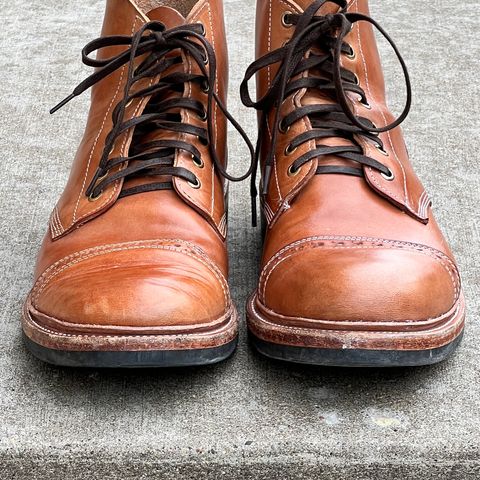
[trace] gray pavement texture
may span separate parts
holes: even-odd
[[[293,366],[264,360],[248,349],[244,323],[238,353],[230,360],[216,367],[160,371],[102,371],[53,368],[39,363],[23,349],[20,331],[20,306],[30,287],[35,256],[51,210],[65,182],[84,123],[88,101],[88,93],[51,118],[46,112],[89,72],[79,62],[80,48],[99,33],[104,1],[0,0],[1,123],[0,218],[1,297],[0,302],[0,479],[188,479],[192,478],[233,479],[480,479],[479,242],[479,81],[478,0],[441,0],[419,1],[371,0],[373,14],[396,41],[409,66],[414,87],[414,108],[404,127],[414,165],[434,199],[435,210],[461,266],[468,304],[468,326],[464,342],[457,354],[444,364],[428,368],[384,370],[346,370]],[[246,295],[255,287],[260,234],[250,227],[248,185],[231,185],[230,242],[232,291],[242,316]],[[225,0],[231,60],[230,108],[254,138],[255,113],[240,106],[238,85],[253,55],[254,0]],[[404,88],[393,55],[382,43],[391,99],[400,108]],[[231,135],[230,145],[234,171],[244,170],[246,154],[238,137]]]

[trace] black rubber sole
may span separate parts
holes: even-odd
[[[324,366],[353,367],[404,367],[432,365],[443,361],[452,354],[462,341],[463,332],[452,342],[436,349],[413,351],[350,349],[328,349],[290,346],[272,343],[260,339],[249,332],[249,338],[251,343],[257,351],[267,357],[278,360],[296,363]]]
[[[72,367],[101,368],[158,368],[195,366],[215,364],[224,360],[231,356],[236,349],[238,338],[222,346],[204,349],[184,350],[127,351],[70,351],[49,349],[34,342],[24,334],[24,341],[29,351],[37,358],[47,363],[59,366]]]

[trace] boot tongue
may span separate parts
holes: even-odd
[[[150,21],[158,21],[164,24],[167,30],[185,24],[187,20],[176,10],[167,6],[163,6],[150,10],[146,15]],[[167,130],[157,129],[139,136],[133,139],[132,143],[142,144],[160,140],[173,139],[178,139],[178,135]],[[156,176],[145,176],[130,178],[126,178],[124,182],[124,189],[132,188],[141,185],[147,185],[151,183],[172,181],[170,176]],[[156,98],[156,103],[181,96],[178,92],[169,91]],[[183,71],[183,64],[171,66],[164,75]],[[171,55],[176,55],[173,51]]]
[[[147,13],[147,17],[152,21],[159,21],[163,23],[166,27],[168,29],[181,25],[185,24],[186,20],[178,11],[170,7],[164,6],[156,8]]]

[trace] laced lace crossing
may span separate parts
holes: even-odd
[[[316,0],[301,14],[284,13],[283,23],[295,29],[291,38],[287,43],[253,62],[247,70],[241,86],[241,97],[244,104],[262,112],[251,183],[252,198],[256,196],[256,176],[263,139],[267,138],[265,132],[269,113],[274,110],[272,136],[262,174],[262,194],[267,195],[279,135],[284,135],[294,123],[306,117],[310,120],[311,130],[294,137],[286,148],[286,154],[293,154],[298,147],[314,139],[317,146],[294,160],[289,167],[289,175],[295,175],[303,165],[313,159],[333,155],[341,159],[355,162],[359,167],[343,165],[318,165],[316,174],[340,174],[363,176],[363,166],[368,166],[378,171],[387,179],[393,179],[393,174],[386,165],[366,155],[362,146],[356,137],[360,137],[374,144],[381,152],[385,153],[383,142],[378,135],[399,126],[409,113],[411,102],[411,86],[406,65],[394,42],[378,23],[370,17],[357,12],[347,12],[347,0]],[[361,21],[369,22],[385,37],[395,52],[403,70],[407,91],[407,98],[404,110],[393,122],[383,127],[377,127],[369,119],[353,114],[350,105],[349,92],[358,95],[362,104],[369,108],[368,99],[355,74],[341,65],[341,55],[354,56],[353,48],[344,40],[355,23]],[[280,107],[283,101],[302,89],[319,92],[327,101],[323,103],[301,106],[281,119]],[[279,64],[278,71],[263,97],[255,101],[251,98],[248,82],[258,72],[275,64]],[[337,14],[317,15],[318,10],[326,3],[334,3],[340,8]],[[336,146],[321,144],[327,137],[348,140]],[[253,219],[256,224],[256,207],[254,206]]]
[[[231,181],[241,181],[249,177],[252,171],[254,150],[246,134],[228,111],[215,92],[216,70],[216,59],[214,49],[205,37],[205,28],[199,23],[182,25],[168,30],[159,20],[147,23],[133,35],[116,35],[97,38],[86,45],[82,51],[82,62],[88,66],[95,67],[96,71],[77,86],[72,93],[51,110],[51,114],[125,64],[129,65],[122,99],[115,107],[112,114],[113,127],[107,136],[97,170],[84,194],[91,199],[98,198],[109,185],[121,179],[146,178],[153,176],[166,177],[167,181],[141,183],[131,188],[123,188],[119,197],[155,190],[172,189],[172,177],[184,179],[194,188],[200,187],[200,181],[190,169],[174,165],[176,152],[183,151],[190,154],[195,165],[202,167],[204,163],[200,151],[196,146],[199,142],[207,146],[216,171],[223,177]],[[252,161],[246,173],[238,177],[230,175],[219,158],[215,146],[212,116],[215,102],[242,137],[249,149]],[[117,138],[130,129],[134,129],[132,143],[127,156],[110,157]],[[142,114],[137,117],[125,120],[125,113],[132,100],[151,97]],[[199,68],[200,74],[179,72],[167,73],[170,68],[184,62],[182,55],[188,55]],[[183,96],[188,83],[199,85],[207,96],[206,107],[198,100]],[[123,46],[128,47],[117,55],[104,59],[92,59],[90,53],[112,46]],[[145,135],[160,130],[186,135],[176,135],[186,140],[170,139],[142,142]],[[199,127],[182,121],[181,108],[198,116],[205,126]],[[140,80],[160,78],[148,87],[135,90],[135,86]],[[135,59],[143,54],[144,59],[135,67]],[[113,168],[121,165],[121,169],[112,172]]]

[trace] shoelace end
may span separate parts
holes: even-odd
[[[267,164],[264,169],[264,175],[262,181],[262,195],[264,195],[264,196],[268,194],[269,181],[270,181],[272,166]]]
[[[251,210],[252,220],[252,227],[257,227],[257,218],[258,220],[257,213],[257,205],[256,196],[252,196],[251,199],[251,204],[252,212]]]
[[[51,114],[53,114],[65,105],[74,98],[75,98],[76,94],[72,93],[55,106],[48,112]]]

